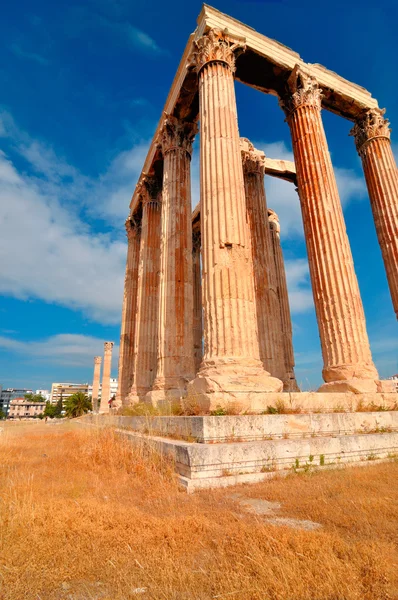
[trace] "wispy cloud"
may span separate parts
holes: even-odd
[[[306,312],[313,308],[313,299],[309,277],[308,261],[305,259],[295,259],[291,260],[286,260],[285,263],[286,274],[288,286],[289,300],[291,312],[294,314]]]
[[[98,355],[102,355],[104,340],[90,336],[75,334],[59,334],[37,341],[24,341],[16,340],[10,337],[0,336],[0,348],[15,353],[23,355],[26,359],[34,361],[44,361],[47,363],[69,366],[85,367],[92,362],[94,356]],[[119,346],[115,344],[113,354],[113,363],[117,364],[119,350]]]
[[[11,50],[17,57],[28,60],[33,61],[43,66],[47,66],[51,63],[47,58],[37,53],[24,50],[17,43],[13,43],[10,48]]]

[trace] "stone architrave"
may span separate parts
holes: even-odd
[[[355,139],[357,149],[362,161],[378,239],[382,254],[395,313],[398,319],[398,170],[391,147],[389,122],[384,117],[385,110],[370,109],[357,122],[351,132]]]
[[[204,355],[200,369],[196,377],[188,386],[188,395],[194,399],[204,408],[242,400],[250,405],[251,397],[269,391],[281,391],[284,384],[264,370],[259,354],[250,236],[250,231],[246,218],[246,205],[234,85],[235,52],[244,50],[242,43],[219,31],[212,30],[196,42],[194,60],[199,79],[201,186],[201,213],[203,306],[204,314]]]
[[[200,255],[201,239],[200,230],[194,230],[192,236],[192,248],[193,252],[192,256],[193,268],[193,333],[194,359],[195,375],[198,371],[202,360],[203,331],[202,304],[201,266]]]
[[[263,152],[256,150],[249,140],[241,137],[242,162],[243,166],[246,202],[247,216],[251,233],[254,282],[256,298],[256,309],[258,333],[260,356],[266,370],[284,382],[286,378],[284,357],[281,333],[282,329],[275,270],[272,253],[270,231],[268,225],[268,217],[264,181],[264,166],[265,156]]]
[[[104,342],[104,358],[103,369],[102,386],[101,395],[100,412],[105,413],[109,412],[110,388],[111,367],[112,359],[112,353],[114,342]]]
[[[134,366],[133,360],[134,356],[134,344],[136,328],[137,299],[138,291],[138,275],[141,229],[141,224],[128,218],[125,223],[128,241],[127,257],[122,314],[122,318],[119,357],[118,382],[118,390],[116,398],[116,406],[120,406],[127,403],[133,380]]]
[[[197,132],[197,124],[180,120],[170,115],[166,115],[162,129],[160,143],[163,156],[163,176],[160,257],[161,266],[159,291],[160,301],[159,310],[158,353],[156,378],[148,398],[154,402],[172,397],[179,398],[185,395],[187,383],[194,377],[193,333],[192,242],[190,166],[193,140]]]
[[[278,307],[280,311],[281,320],[280,339],[283,349],[285,369],[284,386],[284,391],[296,392],[300,391],[295,377],[294,368],[295,363],[293,345],[293,333],[285,267],[282,249],[280,241],[280,225],[278,216],[272,209],[268,209],[268,217],[271,240],[273,258],[275,269],[278,298]]]
[[[92,401],[93,411],[96,412],[98,411],[98,400],[99,392],[100,378],[100,374],[102,358],[101,356],[94,356],[94,371],[93,378],[92,397]]]
[[[378,374],[372,360],[366,327],[365,317],[334,173],[321,117],[321,90],[316,81],[296,65],[288,81],[289,90],[280,101],[290,128],[297,175],[297,182],[302,212],[314,301],[320,335],[324,365],[323,376],[325,383],[319,391],[340,391],[369,392],[377,390]]]
[[[160,251],[161,215],[162,191],[161,182],[155,177],[146,176],[141,183],[141,193],[143,208],[142,217],[140,251],[140,259],[138,279],[137,321],[133,361],[135,374],[133,384],[128,399],[129,403],[135,403],[144,400],[146,393],[151,390],[156,376],[159,316],[159,295]]]

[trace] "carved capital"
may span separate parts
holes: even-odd
[[[160,179],[150,175],[144,174],[141,179],[138,185],[138,192],[141,198],[142,202],[144,206],[150,203],[160,205],[162,200],[161,196],[162,192],[162,183]]]
[[[284,111],[287,117],[301,106],[308,106],[321,110],[322,97],[323,93],[316,79],[307,73],[297,64],[294,68],[287,82],[287,91],[279,100],[279,104]]]
[[[276,233],[279,238],[280,232],[280,225],[279,218],[277,214],[274,210],[268,208],[268,220],[270,229]]]
[[[235,73],[235,64],[236,58],[240,53],[244,52],[246,47],[244,38],[239,39],[219,30],[211,29],[208,33],[194,42],[194,51],[192,61],[198,73],[203,66],[212,61],[222,62],[228,65],[232,72]]]
[[[162,148],[163,154],[175,149],[186,151],[191,157],[192,153],[192,146],[195,136],[198,132],[198,127],[196,123],[181,120],[171,115],[165,114],[165,120],[164,120],[160,136],[160,144]]]
[[[246,138],[240,138],[240,146],[241,150],[242,162],[244,173],[257,173],[263,176],[265,168],[265,153],[254,148],[253,144]]]
[[[94,364],[97,365],[99,364],[100,365],[102,361],[102,357],[100,356],[95,356],[94,359]]]
[[[113,345],[114,347],[114,342],[104,342],[104,351],[105,355],[108,355],[112,353]]]
[[[127,237],[129,241],[137,238],[137,235],[139,235],[141,230],[141,224],[140,222],[135,220],[134,217],[129,217],[126,219],[125,224],[127,236]]]
[[[360,156],[362,156],[365,143],[374,138],[381,137],[389,139],[391,130],[389,120],[384,118],[385,109],[369,109],[359,118],[354,126],[351,130],[349,135],[354,137],[357,150]]]

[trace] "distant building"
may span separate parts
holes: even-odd
[[[118,386],[118,379],[116,378],[110,378],[110,397],[112,398],[113,395],[116,395]],[[99,386],[99,392],[98,399],[101,399],[102,393],[102,383],[100,383]],[[92,387],[94,387],[90,384],[88,388],[88,394],[91,399],[92,393]]]
[[[11,401],[9,408],[8,419],[20,419],[35,418],[44,412],[45,408],[45,403],[27,401],[23,398],[16,398]]]
[[[388,378],[388,379],[393,381],[396,382],[396,389],[398,393],[398,373],[394,375]]]
[[[0,408],[5,414],[7,416],[9,411],[11,400],[18,398],[23,398],[25,394],[34,392],[30,389],[22,388],[7,388],[5,389],[1,389],[0,398]]]
[[[51,391],[50,400],[51,404],[56,404],[62,396],[63,403],[67,398],[76,393],[81,392],[87,395],[89,394],[89,383],[53,383]]]

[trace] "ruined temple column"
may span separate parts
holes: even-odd
[[[267,391],[280,391],[283,385],[279,380],[271,377],[264,369],[259,356],[250,236],[250,231],[246,218],[246,206],[234,85],[235,56],[234,51],[243,45],[224,33],[212,30],[195,43],[195,64],[199,78],[201,184],[201,225],[202,245],[204,332],[205,343],[203,360],[198,375],[188,386],[189,395],[196,398],[206,408],[231,401],[249,405],[251,397]]]
[[[98,411],[102,413],[106,413],[109,411],[109,407],[108,402],[110,398],[110,381],[111,373],[112,351],[114,344],[113,342],[104,342],[104,357],[103,370],[102,385],[101,396],[100,411]]]
[[[383,116],[386,110],[370,109],[361,117],[350,132],[355,138],[356,146],[362,161],[378,239],[380,245],[395,313],[398,319],[398,172],[391,146],[389,122]]]
[[[278,298],[278,308],[280,312],[281,325],[280,334],[280,342],[283,348],[284,362],[285,367],[284,390],[294,392],[300,391],[296,381],[294,370],[295,361],[294,361],[293,338],[291,315],[289,301],[285,267],[282,249],[280,241],[280,226],[277,214],[272,210],[268,208],[268,213],[269,229],[271,238],[272,252],[275,269]]]
[[[268,225],[268,219],[264,180],[264,166],[265,156],[263,152],[256,150],[247,139],[241,137],[241,145],[246,201],[247,219],[250,225],[255,292],[256,296],[256,309],[260,356],[266,370],[284,382],[286,378],[281,332],[281,322],[275,270],[273,262],[270,231]]]
[[[143,208],[142,217],[138,287],[137,312],[137,326],[135,340],[133,361],[135,374],[133,384],[128,399],[131,404],[144,399],[145,394],[151,390],[156,374],[158,337],[159,303],[160,246],[161,220],[161,182],[154,177],[146,176],[141,184],[141,195]]]
[[[202,360],[203,319],[202,318],[202,296],[201,273],[200,255],[201,239],[200,230],[195,230],[192,235],[192,242],[193,280],[193,335],[194,361],[195,375],[198,371]]]
[[[297,175],[298,188],[302,212],[314,301],[320,335],[324,363],[323,376],[325,383],[319,391],[344,391],[369,392],[377,390],[376,382],[378,375],[371,356],[363,308],[336,182],[321,117],[321,90],[315,80],[296,65],[288,81],[289,92],[280,100],[290,128]]]
[[[163,169],[162,211],[160,249],[161,261],[159,295],[160,299],[157,370],[155,382],[147,398],[154,402],[172,397],[179,398],[186,393],[186,384],[194,377],[193,334],[192,244],[191,200],[190,181],[190,165],[193,139],[197,131],[197,124],[182,121],[170,115],[166,115],[162,130],[160,141],[164,160]]]
[[[100,375],[102,357],[97,355],[94,359],[94,373],[93,378],[92,397],[92,401],[93,411],[97,412],[98,408],[98,397],[99,393]]]
[[[120,406],[127,403],[127,398],[132,386],[133,374],[134,338],[135,340],[137,304],[138,280],[139,252],[140,252],[140,236],[141,230],[140,223],[128,218],[125,222],[128,242],[126,269],[122,313],[122,318],[119,357],[118,382],[118,389],[116,399],[116,405]]]

